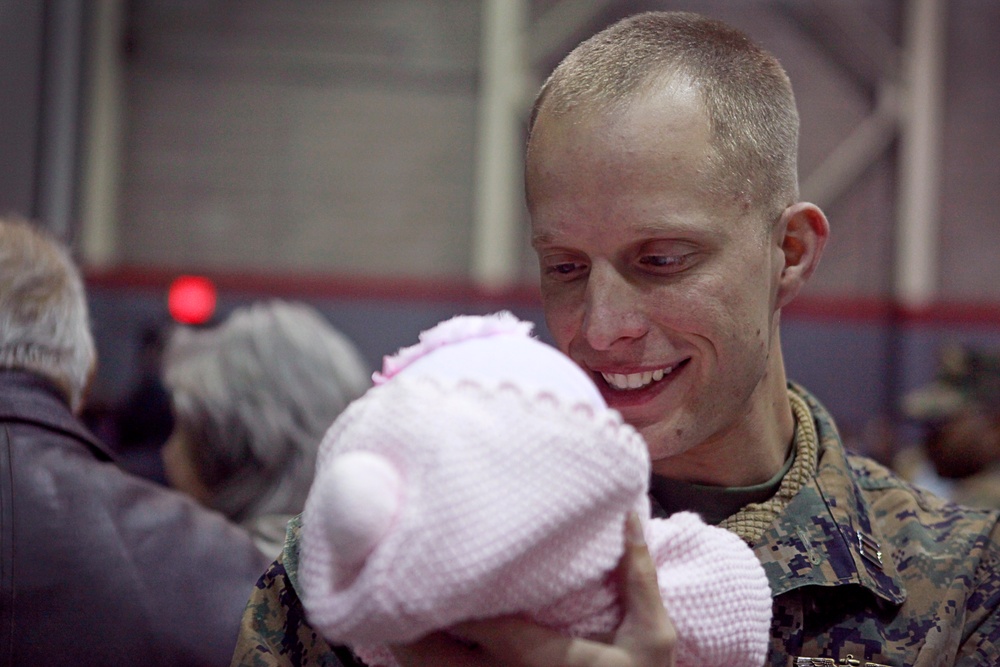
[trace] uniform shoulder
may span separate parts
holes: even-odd
[[[899,533],[902,528],[917,529],[932,535],[932,539],[943,546],[975,543],[995,553],[1000,553],[1000,511],[979,509],[960,505],[909,482],[886,466],[867,457],[856,454],[848,454],[848,461],[858,485],[875,515],[883,525],[892,524],[888,534]]]

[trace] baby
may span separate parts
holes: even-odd
[[[749,547],[731,532],[707,525],[694,513],[678,513],[667,519],[652,519],[646,494],[651,468],[642,436],[606,405],[590,378],[566,356],[531,336],[532,325],[505,312],[487,316],[458,316],[422,333],[419,343],[385,359],[374,388],[350,405],[329,429],[321,444],[316,476],[304,509],[300,563],[301,594],[311,624],[330,642],[348,644],[368,665],[396,666],[387,645],[408,642],[463,621],[518,614],[574,636],[595,636],[613,631],[622,618],[613,570],[625,550],[625,521],[632,511],[639,515],[657,570],[661,594],[678,634],[677,666],[718,665],[760,667],[766,658],[771,612],[770,589],[763,569]]]

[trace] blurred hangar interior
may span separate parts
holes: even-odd
[[[692,10],[720,18],[748,32],[783,61],[795,87],[801,114],[800,173],[804,198],[823,206],[831,221],[833,237],[817,275],[783,316],[783,341],[790,374],[824,400],[857,448],[880,458],[909,437],[897,411],[900,395],[933,375],[938,347],[948,341],[1000,347],[1000,47],[1000,4],[992,0],[369,0],[94,0],[1,0],[0,5],[0,149],[0,211],[32,217],[69,241],[86,274],[101,362],[92,404],[113,409],[136,382],[144,333],[169,324],[166,291],[179,275],[203,275],[219,290],[215,318],[248,301],[271,297],[309,301],[357,341],[372,367],[431,324],[454,314],[509,309],[544,328],[522,197],[520,167],[525,118],[537,85],[575,43],[622,16],[651,8]]]

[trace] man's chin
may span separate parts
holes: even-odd
[[[654,473],[660,465],[668,469],[673,468],[673,463],[677,457],[683,455],[692,448],[691,444],[686,441],[675,438],[668,439],[664,434],[663,425],[656,425],[646,429],[637,429],[646,441]]]

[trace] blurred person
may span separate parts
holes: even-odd
[[[916,465],[910,460],[910,467],[918,472],[924,461],[945,484],[941,486],[950,498],[960,504],[975,508],[1000,509],[1000,354],[957,344],[948,344],[940,352],[936,378],[931,382],[908,393],[903,399],[903,414],[923,427],[923,439],[911,454],[919,457]],[[902,462],[910,457],[901,457]]]
[[[0,665],[184,665],[199,666],[227,664],[232,652],[241,611],[265,561],[246,532],[185,496],[121,470],[106,447],[78,419],[97,360],[83,284],[65,246],[24,219],[0,219]]]
[[[773,613],[766,665],[965,666],[1000,664],[1000,540],[999,513],[963,508],[915,488],[875,461],[846,451],[831,414],[804,388],[787,378],[781,346],[780,317],[817,269],[830,227],[819,207],[799,199],[797,166],[798,114],[790,81],[780,63],[745,34],[719,21],[685,12],[647,12],[624,19],[581,43],[558,65],[537,96],[528,127],[524,184],[546,321],[554,343],[588,374],[607,403],[644,436],[652,462],[650,497],[656,517],[690,510],[743,538],[764,566],[772,593]],[[677,664],[678,636],[668,608],[662,603],[647,548],[627,549],[620,566],[623,621],[606,641],[567,637],[522,618],[485,619],[390,648],[401,665],[484,665],[660,667]],[[241,647],[258,635],[286,637],[291,650],[256,657],[254,664],[294,664],[297,657],[336,659],[311,643],[310,625],[297,612],[279,562],[253,593],[241,633]]]
[[[219,511],[251,532],[260,550],[273,558],[280,552],[288,519],[301,512],[314,474],[316,455],[322,435],[349,402],[363,394],[370,384],[370,372],[354,344],[316,310],[304,304],[279,301],[260,302],[234,311],[223,323],[211,328],[180,327],[170,336],[164,355],[163,376],[173,407],[176,425],[162,452],[166,476],[172,486],[187,493],[206,506]]]
[[[161,324],[149,324],[141,329],[137,361],[137,381],[116,410],[114,434],[115,451],[122,466],[132,472],[162,484],[167,484],[163,467],[161,450],[173,430],[173,419],[169,396],[161,377],[162,356],[165,334],[165,326]]]

